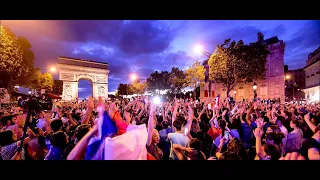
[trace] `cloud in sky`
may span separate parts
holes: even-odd
[[[33,20],[25,21],[2,21],[2,24],[10,27],[17,35],[26,37],[31,42],[35,56],[35,66],[45,68],[57,62],[58,56],[64,56],[87,59],[109,63],[110,72],[109,81],[109,91],[115,91],[119,83],[129,81],[129,73],[134,72],[143,78],[145,78],[152,72],[156,70],[170,70],[172,66],[177,66],[183,69],[189,66],[193,62],[200,59],[192,50],[195,44],[201,43],[208,52],[213,52],[217,44],[221,44],[227,37],[236,40],[242,39],[246,43],[252,42],[257,40],[257,32],[262,32],[266,38],[277,36],[286,43],[285,58],[285,64],[288,64],[290,69],[304,67],[307,55],[320,46],[320,21],[300,21],[264,20],[260,21],[242,20],[172,20],[150,20],[146,21],[122,20],[91,21],[85,20],[46,21],[42,20],[37,21]],[[88,93],[91,93],[91,87],[84,83],[80,83],[80,88],[86,88],[81,92],[86,98]],[[201,61],[206,57],[200,57]],[[57,78],[57,74],[53,77]]]

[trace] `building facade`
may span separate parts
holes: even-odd
[[[299,68],[301,69],[289,70],[286,72],[285,73],[285,99],[287,102],[294,101],[301,101],[305,100],[305,95],[303,91],[304,88],[305,90],[305,72],[303,68]]]
[[[314,51],[314,52],[309,54],[308,56],[308,60],[306,62],[306,67],[304,68],[305,74],[305,88],[304,90],[305,94],[305,98],[307,101],[308,102],[316,102],[314,103],[320,102],[320,46],[319,48]]]
[[[261,32],[257,33],[258,41],[267,45],[270,52],[267,58],[266,67],[266,80],[259,80],[255,81],[257,85],[256,91],[257,95],[260,99],[267,99],[280,98],[283,103],[285,99],[285,89],[284,91],[285,84],[284,63],[284,59],[285,43],[276,36],[268,39],[264,39],[264,35]],[[230,91],[230,96],[234,98],[237,102],[244,99],[253,99],[254,95],[253,86],[254,82],[246,83],[237,84],[234,89]],[[201,86],[200,100],[205,101],[209,101],[213,99],[220,93],[221,98],[227,98],[227,90],[221,83],[216,83],[212,86],[211,91],[207,97],[206,94],[207,88],[205,84]]]

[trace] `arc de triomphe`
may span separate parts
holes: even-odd
[[[83,79],[90,80],[92,87],[92,95],[95,100],[100,96],[105,99],[108,97],[108,74],[109,72],[108,67],[108,63],[97,62],[93,61],[78,59],[66,57],[62,57],[60,56],[58,60],[57,66],[59,71],[59,80],[63,80],[63,89],[62,100],[69,101],[78,99],[78,88],[79,80]]]

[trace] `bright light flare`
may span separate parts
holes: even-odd
[[[156,96],[152,99],[152,103],[158,105],[162,104],[161,103],[161,101],[160,97]]]
[[[286,75],[285,77],[286,79],[290,79],[292,77],[290,75]]]
[[[52,72],[56,72],[56,68],[54,67],[50,67],[49,71],[50,70]]]
[[[131,74],[130,77],[132,81],[138,80],[137,79],[137,75],[135,74]]]
[[[201,54],[203,50],[203,46],[198,44],[199,45],[195,45],[194,50],[195,53],[199,55]]]

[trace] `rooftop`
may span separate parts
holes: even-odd
[[[264,44],[269,46],[269,45],[278,43],[280,41],[277,36],[276,36],[269,38],[262,41],[260,41]]]
[[[72,65],[76,66],[80,66],[93,68],[104,69],[108,69],[108,63],[94,61],[90,60],[82,59],[67,57],[59,56],[58,59],[58,64]]]

